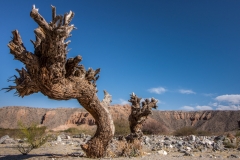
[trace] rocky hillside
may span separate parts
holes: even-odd
[[[54,129],[64,125],[69,126],[85,124],[90,125],[95,125],[95,122],[91,115],[85,110],[81,108],[63,108],[51,109],[41,108],[19,107],[4,107],[0,108],[0,128],[8,128],[12,129],[18,127],[17,123],[20,121],[26,124],[29,124],[33,122],[47,126],[48,129]],[[148,122],[155,121],[159,123],[170,132],[183,127],[188,126],[192,126],[198,129],[212,132],[216,133],[231,131],[235,130],[240,128],[240,111],[193,111],[189,112],[181,111],[154,111],[152,116],[149,117]],[[128,116],[130,113],[130,105],[124,105],[122,106],[118,105],[108,107],[113,117],[114,121],[128,120]]]

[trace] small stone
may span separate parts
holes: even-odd
[[[151,155],[151,153],[147,152],[143,152],[144,155]]]
[[[185,151],[184,156],[195,156],[193,154],[188,151]]]
[[[190,151],[191,151],[191,148],[190,147],[186,147],[187,150]]]
[[[24,143],[24,140],[20,139],[19,141],[18,139],[18,143]]]
[[[240,158],[238,155],[231,154],[230,157],[233,158]]]
[[[167,152],[164,150],[160,150],[159,149],[158,154],[163,155],[167,155]]]
[[[59,136],[57,136],[57,141],[60,142],[62,141],[62,138]]]
[[[194,141],[196,140],[196,136],[194,135],[190,135],[189,138],[189,140]]]
[[[187,151],[181,148],[177,151],[181,153],[185,153]]]
[[[10,138],[6,139],[6,140],[1,143],[3,144],[15,144],[17,142],[15,141],[11,138]]]

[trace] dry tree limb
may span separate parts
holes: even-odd
[[[156,109],[157,107],[157,100],[153,98],[150,99],[152,100],[146,99],[140,104],[141,100],[142,99],[138,97],[133,93],[132,92],[129,102],[131,102],[132,103],[131,108],[131,113],[129,117],[129,121],[131,134],[127,137],[127,140],[132,142],[135,140],[139,140],[142,138],[143,134],[142,130],[143,124],[146,120],[149,115],[152,114],[152,108]]]
[[[12,40],[9,42],[8,46],[10,49],[10,53],[13,54],[14,58],[22,62],[26,66],[21,70],[17,70],[20,76],[21,77],[14,76],[14,82],[16,86],[8,86],[7,91],[15,89],[19,96],[25,96],[33,93],[40,92],[51,99],[60,100],[77,99],[80,104],[94,117],[97,125],[97,130],[94,136],[87,144],[82,147],[88,157],[94,158],[99,157],[105,157],[107,147],[114,134],[114,128],[113,121],[107,106],[111,100],[109,100],[111,97],[105,90],[104,93],[107,98],[101,103],[96,94],[97,90],[96,86],[96,82],[99,77],[100,69],[94,70],[90,68],[87,72],[82,65],[78,65],[82,59],[80,55],[73,58],[67,59],[66,54],[67,56],[68,51],[67,47],[70,42],[65,40],[71,36],[71,30],[76,29],[73,25],[69,25],[75,14],[71,11],[63,16],[61,15],[56,15],[56,8],[52,5],[52,22],[49,23],[39,14],[38,9],[33,6],[30,15],[39,26],[34,32],[36,37],[35,41],[31,40],[34,46],[34,52],[32,53],[26,50],[24,46],[19,32],[16,30],[12,32],[13,36]]]

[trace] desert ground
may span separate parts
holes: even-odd
[[[0,144],[0,160],[26,160],[24,159],[33,160],[43,160],[47,159],[52,160],[65,160],[65,159],[69,160],[73,159],[86,160],[93,160],[84,156],[80,146],[85,140],[78,138],[72,138],[70,139],[64,139],[53,141],[49,141],[39,148],[33,150],[27,155],[23,155],[18,151],[17,147],[18,143]],[[147,146],[144,140],[143,144],[142,155],[135,157],[111,157],[109,156],[101,159],[109,159],[123,160],[127,159],[140,160],[161,160],[159,159],[168,160],[184,160],[186,159],[197,160],[220,159],[218,160],[225,159],[229,160],[232,159],[240,159],[240,152],[238,148],[232,149],[228,149],[224,148],[223,150],[214,150],[213,148],[209,148],[203,151],[191,150],[189,156],[181,152],[174,147],[168,147],[164,146],[162,149],[158,150],[158,149],[153,151],[152,147],[156,143],[151,142]],[[166,151],[167,155],[166,155],[161,151]],[[163,142],[164,144],[167,140]],[[171,139],[171,137],[168,138]],[[165,138],[166,140],[166,135]]]

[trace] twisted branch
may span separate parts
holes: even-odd
[[[135,139],[141,139],[143,135],[142,130],[142,126],[143,124],[146,120],[149,115],[152,114],[152,108],[156,109],[157,107],[157,100],[153,98],[150,99],[152,100],[146,99],[140,104],[142,98],[137,97],[134,93],[132,93],[129,101],[130,102],[132,103],[131,109],[131,113],[129,117],[129,120],[131,133],[128,137],[127,139],[131,141],[132,141]]]

